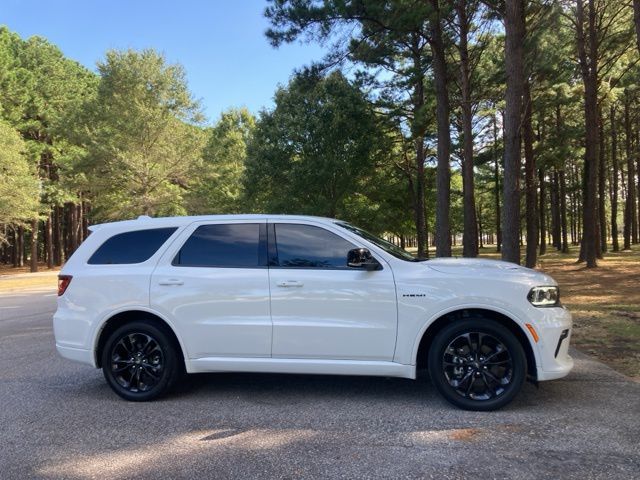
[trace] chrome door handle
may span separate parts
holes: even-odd
[[[298,281],[281,281],[283,282],[278,282],[277,285],[279,287],[289,288],[290,287],[302,287],[303,285],[304,284]]]
[[[185,283],[181,280],[177,279],[166,279],[168,280],[163,280],[159,281],[159,285],[168,286],[177,286],[182,285]]]

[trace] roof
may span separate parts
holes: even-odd
[[[170,226],[182,226],[190,224],[194,222],[207,221],[234,220],[301,220],[314,221],[320,223],[334,223],[337,219],[313,216],[295,215],[267,214],[227,214],[225,215],[178,216],[170,217],[151,217],[144,215],[139,216],[137,219],[103,223],[90,226],[88,230],[93,231],[107,227],[142,227],[153,226],[157,227]]]

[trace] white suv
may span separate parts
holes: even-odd
[[[415,379],[419,368],[427,367],[433,384],[448,401],[464,409],[491,410],[505,405],[518,393],[526,377],[538,382],[566,376],[574,364],[567,352],[572,324],[570,313],[560,304],[557,283],[547,275],[506,262],[476,259],[439,259],[422,261],[386,241],[342,221],[313,217],[265,215],[238,215],[139,219],[92,226],[92,233],[65,265],[59,278],[58,307],[53,320],[57,349],[61,355],[102,369],[108,383],[118,395],[129,400],[150,400],[165,392],[183,372],[265,372],[389,376]]]

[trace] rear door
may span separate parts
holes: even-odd
[[[269,276],[267,266],[266,221],[216,221],[192,223],[162,257],[151,278],[151,306],[171,320],[185,343],[189,358],[198,358],[219,356],[256,357],[269,357],[271,353],[272,323],[269,312]]]
[[[397,318],[395,283],[390,267],[384,260],[378,259],[383,266],[381,270],[369,271],[347,267],[347,254],[349,250],[363,246],[341,236],[338,230],[304,221],[296,223],[277,222],[269,225],[270,257],[271,313],[273,323],[273,343],[272,354],[274,358],[300,358],[392,361],[395,349]]]

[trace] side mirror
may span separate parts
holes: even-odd
[[[379,262],[373,258],[369,250],[365,248],[357,248],[349,251],[347,257],[347,263],[349,267],[356,268],[360,268],[369,271],[378,270],[382,268]]]

